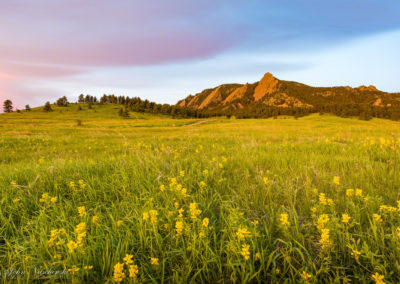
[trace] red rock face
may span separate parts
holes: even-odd
[[[352,98],[355,101],[346,101],[346,103],[366,103],[372,106],[377,106],[390,105],[391,101],[384,100],[382,95],[387,94],[378,90],[373,86],[361,86],[357,88],[352,88],[348,86],[342,87],[312,87],[300,83],[280,80],[276,78],[270,73],[266,73],[260,81],[252,84],[246,83],[245,85],[237,84],[227,84],[221,85],[212,89],[208,89],[193,96],[191,94],[185,99],[178,102],[178,106],[185,106],[197,109],[213,110],[238,109],[245,108],[250,105],[257,105],[261,103],[266,106],[272,106],[285,108],[290,107],[312,108],[314,103],[319,100],[327,104],[345,100]],[[400,94],[392,94],[394,100],[400,100]]]

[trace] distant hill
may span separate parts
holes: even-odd
[[[268,117],[281,114],[296,115],[303,115],[314,112],[324,112],[333,113],[342,116],[361,116],[367,119],[372,116],[386,118],[395,118],[399,116],[400,102],[400,93],[388,93],[377,90],[374,86],[361,86],[357,88],[352,88],[348,86],[342,87],[313,87],[296,82],[279,80],[270,73],[266,73],[260,81],[250,84],[224,84],[211,89],[207,89],[193,96],[191,95],[177,103],[177,106],[186,107],[210,114],[217,113],[229,115],[236,115],[240,117]]]

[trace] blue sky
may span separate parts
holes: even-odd
[[[52,101],[63,95],[74,101],[80,93],[101,96],[104,92],[119,95],[138,96],[162,103],[174,103],[190,94],[224,83],[235,82],[241,83],[258,81],[264,73],[270,72],[280,79],[297,81],[316,86],[348,85],[353,86],[374,84],[379,89],[392,92],[400,91],[400,81],[397,74],[400,61],[397,49],[400,44],[400,1],[341,1],[255,1],[214,1],[148,0],[144,1],[102,0],[71,1],[51,0],[5,0],[0,3],[0,99],[12,99],[18,107],[41,105],[48,100]]]

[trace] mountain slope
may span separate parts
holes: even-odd
[[[261,80],[252,84],[225,84],[211,89],[207,89],[193,96],[191,95],[177,103],[178,106],[191,108],[204,111],[236,114],[247,113],[251,115],[257,113],[267,112],[272,109],[278,109],[280,114],[298,111],[305,113],[316,112],[329,112],[346,115],[357,115],[366,109],[376,116],[380,117],[379,113],[390,111],[400,108],[400,93],[386,93],[378,90],[373,86],[361,86],[357,88],[345,87],[313,87],[296,82],[279,80],[270,73],[266,73]]]

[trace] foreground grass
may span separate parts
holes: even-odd
[[[116,106],[106,105],[77,111],[75,106],[57,109],[51,113],[40,112],[4,114],[0,116],[0,174],[0,263],[3,281],[18,279],[22,282],[40,278],[51,281],[104,282],[228,282],[370,282],[381,279],[389,283],[400,282],[400,213],[397,201],[399,197],[399,123],[377,119],[367,122],[351,119],[313,115],[296,120],[289,118],[258,120],[238,120],[214,119],[195,126],[180,127],[197,121],[193,119],[179,120],[145,114],[132,114],[130,119],[118,119]],[[83,122],[77,127],[77,119]]]

